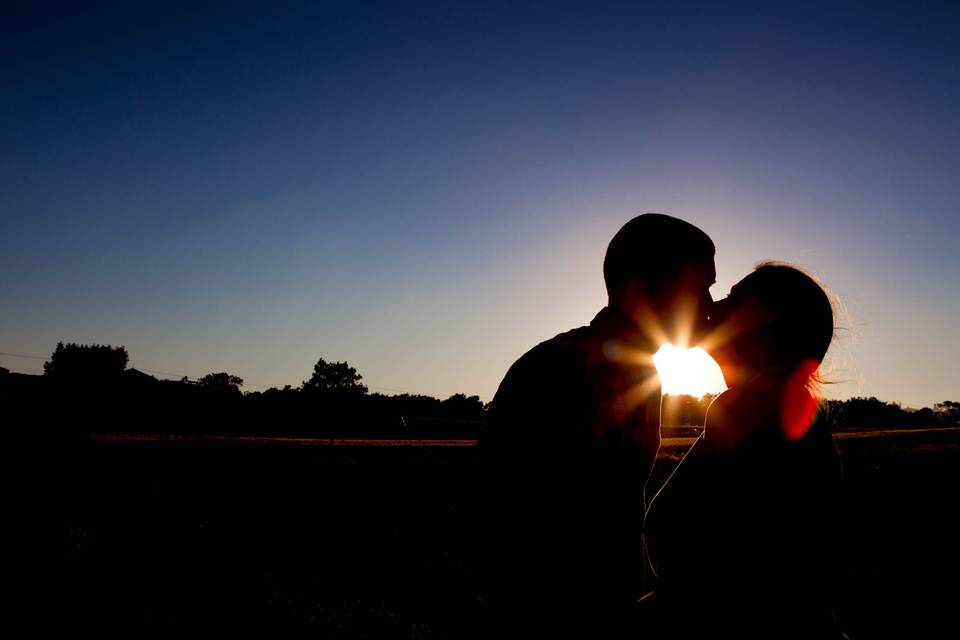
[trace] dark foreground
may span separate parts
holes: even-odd
[[[468,444],[421,443],[417,446],[332,446],[315,443],[206,440],[79,440],[46,446],[17,478],[18,504],[25,510],[7,525],[25,534],[24,551],[10,554],[27,573],[16,585],[35,628],[136,634],[193,631],[219,634],[240,631],[336,638],[439,638],[468,636],[481,613],[471,552],[481,544],[470,528],[475,450]],[[957,512],[960,477],[960,437],[957,430],[838,439],[846,471],[847,534],[838,526],[837,544],[844,549],[847,598],[842,618],[852,638],[956,637],[960,626],[955,609],[960,589],[960,522]],[[661,482],[683,449],[685,440],[666,441],[654,484]]]

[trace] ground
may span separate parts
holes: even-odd
[[[306,632],[330,638],[462,637],[481,611],[470,561],[477,544],[470,525],[475,450],[469,442],[418,441],[400,446],[382,441],[356,443],[304,440],[140,438],[85,438],[49,446],[25,493],[27,531],[37,549],[26,592],[47,613],[42,623],[103,631],[261,630],[269,633]],[[957,594],[960,528],[956,515],[956,492],[960,485],[960,433],[956,430],[837,432],[844,467],[848,521],[838,528],[837,544],[845,551],[843,620],[852,638],[933,637],[955,621],[951,613]],[[652,483],[662,482],[691,441],[693,433],[667,433]]]

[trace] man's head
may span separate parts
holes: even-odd
[[[715,281],[714,244],[706,234],[694,225],[668,215],[649,213],[634,217],[618,231],[608,246],[603,265],[603,269],[610,305],[631,317],[649,334],[654,336],[662,331],[671,342],[695,341],[704,329],[712,300],[708,290]]]

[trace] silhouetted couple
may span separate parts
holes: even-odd
[[[482,475],[481,570],[487,613],[483,634],[489,637],[804,637],[839,637],[832,619],[830,550],[841,465],[831,436],[817,416],[816,371],[833,337],[834,319],[830,299],[817,283],[797,268],[765,263],[733,287],[728,298],[714,304],[708,290],[715,281],[714,246],[709,237],[693,225],[666,215],[644,214],[628,222],[609,243],[603,267],[609,302],[590,323],[538,344],[510,367],[494,398],[479,449]],[[647,510],[645,491],[660,445],[660,387],[652,356],[664,342],[702,344],[720,364],[729,388],[708,409],[705,430]]]

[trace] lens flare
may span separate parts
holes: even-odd
[[[808,359],[801,364],[790,376],[787,383],[780,412],[781,426],[785,435],[789,440],[796,441],[801,439],[806,435],[816,416],[818,407],[818,397],[812,386],[820,362],[814,359]]]
[[[663,394],[685,394],[700,398],[707,393],[714,394],[722,392],[727,388],[719,367],[703,348],[699,347],[684,349],[671,344],[664,344],[652,358],[659,375]]]

